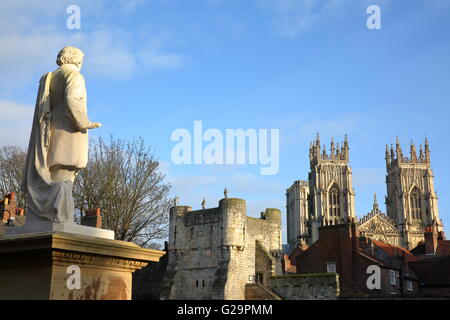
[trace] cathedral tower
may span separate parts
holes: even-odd
[[[421,146],[418,154],[414,144],[411,141],[410,150],[410,157],[404,156],[397,136],[395,150],[392,144],[390,150],[387,144],[385,154],[387,173],[386,181],[387,187],[387,195],[386,199],[387,215],[396,221],[400,230],[402,239],[402,246],[410,250],[417,246],[424,238],[425,227],[429,226],[433,226],[435,231],[442,231],[442,223],[438,215],[438,199],[434,187],[434,177],[430,165],[430,153],[428,141],[426,138],[424,148]]]
[[[328,154],[325,145],[321,147],[319,133],[316,140],[311,143],[309,153],[310,157],[309,188],[309,217],[311,232],[310,231],[311,238],[309,242],[315,242],[318,237],[318,227],[324,225],[335,224],[340,223],[356,216],[354,198],[354,191],[352,185],[352,172],[349,163],[349,147],[347,135],[341,146],[331,138],[330,152]]]
[[[309,182],[299,180],[294,182],[292,186],[286,190],[286,202],[287,224],[287,237],[289,249],[291,251],[303,243],[303,242],[307,242],[310,235],[308,225],[310,223],[309,218],[308,209],[309,205],[308,201],[309,195]]]

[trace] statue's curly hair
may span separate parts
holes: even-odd
[[[56,61],[57,65],[61,66],[64,64],[74,64],[76,65],[81,63],[83,59],[84,55],[84,53],[79,49],[75,47],[71,46],[67,46],[60,50],[58,54],[57,59]]]

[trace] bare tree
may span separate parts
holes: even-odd
[[[88,166],[78,174],[74,184],[74,198],[78,221],[86,210],[101,208],[103,228],[114,230],[117,240],[132,241],[142,246],[155,246],[155,241],[163,239],[167,236],[168,218],[168,213],[171,203],[169,197],[170,185],[164,182],[164,176],[159,170],[159,162],[155,159],[151,149],[146,147],[143,138],[136,139],[129,142],[112,138],[108,144],[101,138],[91,139]],[[26,154],[22,149],[16,146],[5,146],[0,149],[0,198],[11,192],[16,192],[19,207],[26,208],[26,195],[20,191]]]
[[[21,209],[26,207],[26,199],[25,194],[21,192],[21,184],[23,176],[23,170],[26,157],[26,154],[23,150],[16,146],[3,146],[0,150],[0,197],[2,198],[8,193],[15,192],[17,196],[16,198],[18,205]]]
[[[163,182],[165,177],[159,170],[159,162],[155,159],[151,149],[146,147],[143,139],[141,138],[128,142],[111,137],[110,142],[106,143],[102,138],[92,139],[90,145],[88,166],[77,175],[74,186],[74,196],[75,206],[79,214],[95,208],[101,208],[103,228],[114,230],[117,240],[132,241],[142,246],[155,246],[155,241],[167,237],[168,213],[171,202],[169,198],[170,185]]]

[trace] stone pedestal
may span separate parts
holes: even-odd
[[[133,243],[69,233],[52,231],[40,233],[6,236],[0,237],[0,300],[11,299],[72,300],[130,300],[132,289],[132,273],[136,270],[143,268],[150,262],[158,262],[160,257],[166,252],[142,248]],[[77,286],[77,279],[79,279],[79,290]]]
[[[27,214],[25,223],[19,226],[9,227],[5,226],[0,228],[0,235],[10,236],[15,235],[25,235],[33,233],[52,232],[58,232],[71,233],[95,237],[110,239],[114,239],[114,231],[89,226],[79,225],[73,221],[69,221],[56,223],[36,216],[32,214]]]

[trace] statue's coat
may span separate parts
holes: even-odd
[[[22,191],[27,193],[27,200],[28,212],[42,218],[56,222],[73,221],[74,206],[72,196],[73,182],[70,180],[62,182],[52,182],[50,167],[58,165],[74,168],[74,173],[86,166],[88,157],[88,138],[87,129],[90,123],[88,119],[86,106],[87,98],[84,79],[76,65],[64,64],[54,72],[44,74],[41,79],[38,93],[26,161]]]

